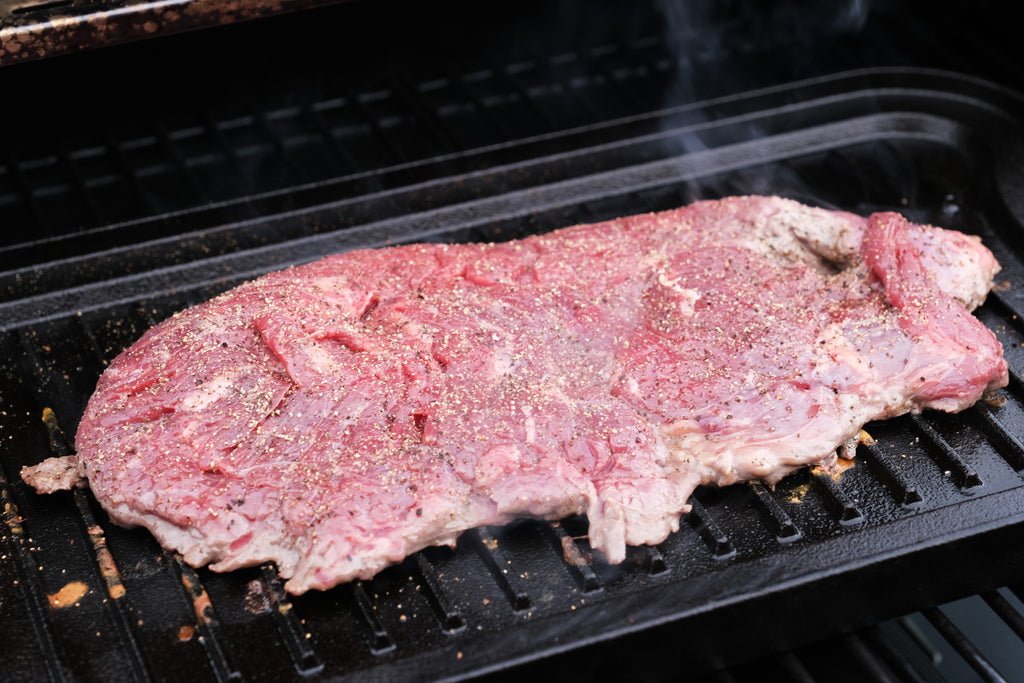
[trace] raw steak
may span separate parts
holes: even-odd
[[[367,576],[429,544],[451,544],[465,529],[526,516],[552,518],[586,512],[591,543],[613,563],[623,560],[627,544],[655,544],[677,528],[695,486],[758,479],[771,483],[809,463],[834,468],[838,450],[849,455],[865,422],[927,408],[958,411],[1008,380],[999,342],[968,311],[983,301],[999,265],[976,237],[910,224],[895,212],[860,217],[775,198],[740,197],[577,227],[503,244],[419,245],[350,252],[260,278],[162,322],[116,359],[102,376],[76,434],[78,470],[115,522],[148,527],[166,547],[180,551],[187,562],[223,570],[274,560],[293,594]],[[75,484],[64,462],[48,472],[27,468],[24,477],[39,487]]]

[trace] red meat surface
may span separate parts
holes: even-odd
[[[736,197],[567,229],[502,244],[427,244],[350,252],[259,278],[162,322],[119,356],[103,374],[76,433],[78,471],[115,522],[146,527],[189,562],[222,571],[274,560],[293,594],[371,575],[424,546],[451,543],[466,529],[524,516],[550,518],[586,513],[591,543],[612,563],[623,560],[627,544],[658,544],[677,527],[695,486],[758,479],[771,483],[805,465],[835,466],[837,454],[851,456],[860,428],[868,421],[931,408],[956,412],[1007,382],[1007,368],[995,336],[968,312],[986,296],[999,265],[977,237],[909,223],[897,213],[881,213],[865,218],[769,197]],[[44,488],[45,473],[29,468],[25,480]]]

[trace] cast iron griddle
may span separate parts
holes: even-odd
[[[0,354],[5,375],[0,408],[0,485],[4,522],[0,535],[0,670],[24,679],[135,680],[319,680],[456,679],[496,672],[563,651],[598,652],[603,641],[636,645],[637,666],[656,656],[684,662],[687,674],[1014,581],[1024,568],[1024,388],[1019,338],[1024,328],[1020,99],[985,83],[939,72],[878,70],[844,74],[465,154],[457,163],[470,170],[444,175],[452,159],[424,162],[414,183],[403,168],[381,171],[369,191],[357,192],[359,178],[296,189],[284,204],[276,194],[245,199],[260,217],[145,241],[20,269],[11,263],[0,276]],[[699,198],[741,193],[779,194],[810,203],[860,212],[898,208],[912,219],[979,233],[1003,265],[999,286],[977,314],[1001,339],[1012,370],[1004,402],[982,403],[957,416],[929,413],[868,426],[876,443],[862,447],[839,481],[801,471],[771,490],[759,484],[699,490],[683,528],[658,547],[632,548],[621,567],[591,560],[582,517],[551,524],[532,521],[467,532],[456,549],[430,548],[368,580],[288,599],[270,565],[221,575],[191,568],[159,548],[148,532],[114,527],[86,491],[37,497],[19,478],[20,467],[66,451],[89,394],[106,363],[154,322],[257,274],[340,250],[422,240],[456,241],[506,239],[577,223],[678,206]],[[680,635],[674,652],[651,653],[642,646],[645,629],[676,629]]]

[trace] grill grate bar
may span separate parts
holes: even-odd
[[[989,606],[1014,632],[1021,640],[1024,640],[1024,616],[1014,608],[1012,604],[997,591],[993,590],[984,592],[980,594],[982,598]]]
[[[933,665],[938,665],[943,659],[942,653],[938,650],[928,637],[914,621],[907,616],[897,618],[896,622],[918,648],[921,652],[925,654]]]
[[[188,565],[175,553],[166,553],[179,575],[183,587],[192,605],[196,618],[197,628],[200,634],[200,639],[205,649],[218,681],[237,681],[242,679],[241,672],[235,664],[229,650],[224,645],[224,637],[221,632],[220,625],[208,593],[201,582],[195,569]]]
[[[26,607],[26,613],[32,628],[35,638],[41,649],[47,673],[52,681],[62,681],[66,679],[62,669],[41,597],[44,593],[39,577],[39,566],[33,557],[29,547],[18,509],[9,492],[9,484],[2,470],[0,470],[0,515],[9,535],[14,557],[13,565],[17,576],[13,583],[20,586]]]
[[[110,599],[103,603],[111,616],[117,632],[117,638],[126,652],[133,680],[146,681],[149,677],[139,646],[138,638],[129,618],[130,607],[127,600],[121,575],[107,546],[104,533],[91,511],[86,494],[79,488],[72,493],[79,519],[93,549],[95,566],[103,581]],[[25,356],[38,380],[36,387],[38,401],[51,392],[55,395],[68,393],[68,387],[43,365],[33,345],[28,343],[22,330],[21,341]],[[50,449],[56,457],[69,456],[73,451],[52,409],[45,407],[43,411],[43,421],[47,430]]]
[[[465,619],[441,586],[437,570],[426,556],[426,552],[422,551],[414,554],[417,570],[427,589],[425,596],[434,611],[442,626],[449,633],[454,633],[465,629],[466,625]]]
[[[836,480],[826,473],[814,474],[814,480],[820,488],[825,505],[837,516],[841,524],[848,525],[856,524],[864,521],[864,517],[854,501],[841,489]]]
[[[360,98],[360,96],[353,94],[350,90],[344,93],[345,100],[350,103],[355,111],[366,121],[375,139],[379,140],[390,154],[391,158],[400,162],[407,162],[409,160],[395,141],[385,133],[377,117],[371,112]]]
[[[800,659],[796,655],[793,651],[789,650],[784,652],[777,656],[777,660],[781,667],[788,675],[790,680],[800,683],[815,683],[815,679]]]
[[[165,156],[171,162],[171,166],[177,171],[176,176],[184,181],[185,186],[194,193],[194,197],[202,203],[210,203],[212,200],[209,194],[198,180],[195,174],[191,172],[185,159],[171,140],[168,132],[163,125],[157,125],[157,138],[159,145]]]
[[[53,232],[43,219],[39,201],[29,187],[20,164],[17,159],[12,156],[8,156],[6,164],[8,169],[8,173],[15,191],[24,198],[24,203],[27,207],[34,224],[43,238],[53,237]],[[22,229],[27,233],[34,232],[30,226],[23,226]]]
[[[412,114],[412,120],[422,123],[422,128],[428,131],[447,148],[446,153],[450,151],[461,151],[465,146],[459,140],[457,136],[438,114],[434,108],[427,105],[422,98],[415,94],[407,83],[399,82],[393,86],[392,91],[397,102],[403,104]]]
[[[274,563],[267,563],[260,566],[261,576],[270,596],[270,611],[280,634],[298,672],[302,674],[313,674],[322,670],[324,666],[294,611],[292,603],[285,592]]]
[[[748,488],[754,492],[758,506],[763,513],[762,518],[768,527],[780,542],[792,542],[798,540],[802,537],[802,533],[797,527],[791,518],[774,497],[769,489],[762,482],[756,481],[747,483]]]
[[[366,590],[363,580],[355,580],[350,585],[353,596],[362,616],[369,629],[369,643],[371,651],[375,654],[381,654],[394,650],[397,646],[379,617]]]
[[[483,119],[496,131],[500,139],[507,139],[511,137],[510,132],[505,122],[502,118],[494,115],[491,108],[487,106],[474,89],[467,84],[464,77],[453,73],[449,71],[447,75],[449,82],[468,98],[473,103],[474,111],[478,119]]]
[[[973,406],[973,412],[979,419],[980,425],[991,443],[995,446],[995,450],[999,453],[1014,470],[1019,471],[1024,470],[1024,446],[1018,438],[1000,422],[996,416],[996,409],[982,401]]]
[[[79,196],[83,206],[87,209],[88,213],[89,221],[88,225],[95,225],[101,222],[100,219],[102,212],[97,205],[92,193],[86,185],[83,174],[71,154],[66,149],[61,148],[58,154],[58,158],[61,164],[69,170],[73,185]]]
[[[267,119],[265,112],[258,112],[254,114],[254,123],[260,130],[264,132],[271,141],[271,145],[280,161],[284,165],[288,168],[295,178],[299,179],[304,183],[312,180],[299,164],[297,164],[288,151],[283,137],[274,128]]]
[[[938,432],[926,419],[919,415],[910,415],[910,422],[916,432],[929,443],[928,453],[940,466],[947,468],[954,483],[961,488],[973,488],[983,485],[983,481],[975,470]]]
[[[145,192],[136,171],[129,162],[126,156],[123,143],[115,139],[112,133],[108,132],[106,138],[106,148],[117,169],[128,182],[132,191],[132,196],[140,209],[146,208],[137,212],[146,214],[155,213],[159,210],[158,205],[154,203],[149,193]],[[123,199],[125,204],[130,203],[131,199]]]
[[[150,679],[145,666],[137,637],[129,619],[130,608],[122,578],[107,544],[105,534],[90,510],[87,495],[82,489],[74,489],[73,496],[76,508],[86,528],[95,556],[96,564],[105,583],[110,600],[106,602],[114,616],[114,621],[119,632],[119,639],[130,653],[129,659],[135,680],[145,681]]]
[[[884,637],[878,625],[873,625],[859,632],[863,639],[875,650],[879,652],[890,668],[895,671],[900,680],[910,683],[928,683],[926,679],[911,661],[906,654],[892,645],[888,638]]]
[[[923,502],[923,498],[916,484],[909,479],[881,450],[875,443],[861,442],[859,452],[863,454],[870,467],[882,482],[895,496],[899,504],[903,506],[913,506]]]
[[[922,613],[925,617],[980,676],[985,681],[992,683],[1007,683],[1007,681],[982,654],[976,647],[971,640],[967,638],[938,607],[923,610]]]
[[[872,680],[878,683],[899,683],[889,669],[881,655],[871,648],[858,633],[850,633],[843,637],[841,641],[857,660],[862,663],[871,674]]]
[[[731,541],[700,502],[694,496],[690,500],[691,510],[686,517],[693,529],[705,543],[716,558],[723,559],[735,555],[737,551]]]
[[[251,195],[256,191],[251,177],[245,173],[237,151],[229,142],[224,132],[212,116],[208,116],[203,126],[210,134],[212,138],[216,143],[216,147],[223,153],[234,176],[240,180],[242,194]]]
[[[506,559],[499,545],[497,539],[488,528],[477,528],[466,533],[484,564],[508,600],[514,611],[524,611],[531,607],[532,601],[527,591],[521,586],[517,577],[508,568],[512,563]]]
[[[502,75],[504,81],[508,83],[513,91],[520,97],[520,100],[536,113],[540,119],[545,129],[554,129],[559,127],[548,111],[537,102],[535,97],[531,94],[523,83],[521,78],[516,75],[509,66],[505,66],[496,68],[495,73]],[[536,68],[535,62],[531,62],[531,65]],[[524,70],[517,70],[518,73]]]
[[[325,141],[328,150],[341,166],[338,170],[338,175],[348,173],[355,169],[359,168],[359,165],[347,151],[344,145],[339,144],[335,136],[315,106],[306,103],[302,108],[302,112],[312,122],[314,127],[321,135]]]
[[[602,587],[599,579],[590,564],[591,560],[590,554],[584,551],[579,547],[577,539],[567,533],[560,522],[551,522],[547,527],[550,533],[554,550],[563,558],[570,574],[584,592],[589,593],[600,591]]]

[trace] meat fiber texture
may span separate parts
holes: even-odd
[[[734,197],[655,214],[638,215],[498,244],[421,244],[345,253],[259,278],[158,324],[112,362],[101,378],[76,434],[78,471],[115,522],[143,526],[190,563],[223,571],[273,560],[294,595],[365,577],[427,545],[452,544],[463,530],[527,517],[554,519],[585,512],[591,545],[613,563],[623,561],[628,544],[658,544],[676,529],[696,486],[761,480],[771,484],[804,465],[837,466],[837,452],[848,457],[865,422],[929,408],[957,412],[1007,382],[1007,366],[995,336],[969,313],[988,293],[999,265],[977,237],[910,223],[894,212],[864,218],[772,197]],[[25,480],[47,478],[28,468]]]

